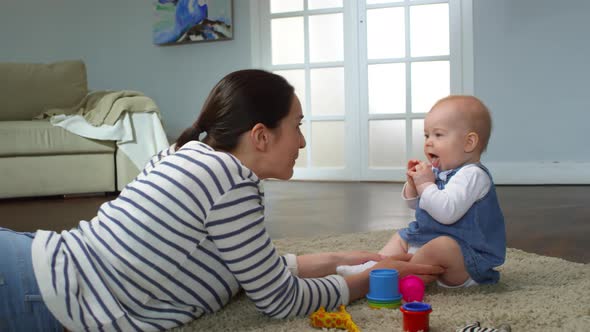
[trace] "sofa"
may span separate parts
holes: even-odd
[[[119,191],[139,173],[138,169],[117,147],[116,142],[90,139],[73,134],[60,127],[54,126],[47,120],[31,120],[48,109],[70,108],[76,105],[89,93],[86,69],[84,62],[76,60],[43,64],[39,63],[0,63],[0,198],[4,198],[114,192]]]

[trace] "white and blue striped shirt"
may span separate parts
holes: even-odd
[[[38,231],[33,242],[32,252],[35,274],[44,300],[51,311],[67,329],[101,331],[163,330],[184,324],[204,314],[221,310],[242,287],[259,310],[272,317],[280,318],[297,315],[307,315],[322,306],[333,309],[342,303],[347,305],[349,295],[345,279],[336,275],[323,278],[305,279],[296,277],[296,259],[294,255],[278,256],[264,225],[263,195],[258,177],[230,154],[215,151],[205,144],[193,140],[175,152],[173,146],[153,157],[140,175],[122,191],[115,200],[104,203],[90,222],[82,221],[76,229],[60,232]]]

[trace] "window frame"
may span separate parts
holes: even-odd
[[[405,181],[405,167],[389,167],[382,169],[369,168],[368,153],[368,121],[378,119],[406,120],[406,157],[411,154],[412,144],[412,120],[424,118],[425,113],[411,113],[411,90],[406,88],[406,112],[397,114],[368,114],[368,64],[379,63],[391,63],[386,60],[367,60],[366,37],[366,9],[404,6],[406,18],[406,56],[403,60],[407,71],[414,60],[424,61],[441,59],[449,60],[450,70],[450,94],[474,94],[473,47],[473,0],[406,0],[390,4],[366,5],[366,1],[343,0],[343,8],[308,10],[307,0],[303,0],[304,4],[304,11],[275,14],[270,15],[270,0],[250,0],[251,36],[251,62],[253,67],[272,70],[304,69],[306,86],[305,99],[301,103],[310,106],[310,69],[339,66],[344,67],[345,111],[343,116],[323,116],[310,114],[308,106],[304,120],[306,138],[310,137],[312,121],[344,121],[345,135],[345,168],[311,168],[311,144],[307,148],[307,167],[296,167],[293,179],[308,180],[384,181]],[[449,56],[419,57],[409,57],[409,35],[408,6],[438,3],[449,3]],[[309,63],[309,42],[308,37],[309,15],[327,14],[343,12],[344,55],[343,61],[315,63]],[[304,63],[293,65],[272,65],[271,52],[270,24],[271,18],[287,17],[304,16]],[[411,87],[410,72],[406,72],[406,86]]]

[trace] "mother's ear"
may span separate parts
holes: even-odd
[[[479,135],[475,132],[469,132],[466,136],[464,150],[466,153],[470,153],[474,151],[477,147],[479,142]]]
[[[266,151],[268,149],[269,137],[269,129],[265,125],[261,123],[257,123],[250,131],[250,138],[256,150],[262,151]]]

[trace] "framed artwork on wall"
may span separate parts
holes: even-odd
[[[157,45],[174,45],[190,43],[210,41],[229,40],[233,39],[233,0],[155,0],[154,9],[153,42]]]

